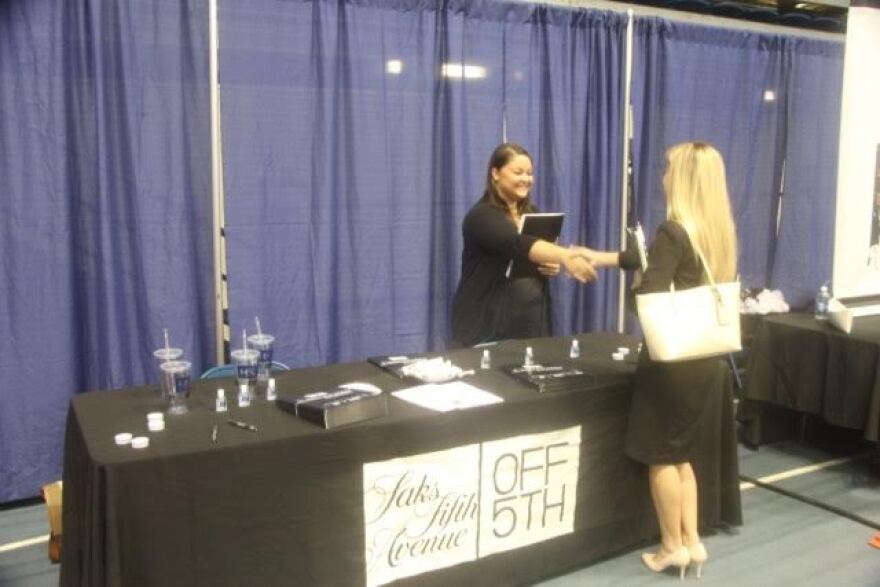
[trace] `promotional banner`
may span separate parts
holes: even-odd
[[[835,297],[845,298],[880,295],[880,78],[877,74],[877,57],[880,53],[880,3],[875,0],[853,0],[848,11],[841,118],[835,239],[833,287]]]
[[[369,587],[529,545],[572,532],[576,504],[581,430],[579,426],[540,434],[526,435],[379,462],[363,464],[366,582]]]
[[[521,547],[572,532],[578,476],[578,466],[580,443],[580,427],[539,435],[522,436],[482,444],[480,531],[479,557]]]
[[[443,451],[363,465],[366,573],[368,586],[381,585],[397,579],[475,559],[477,555],[477,539],[479,472],[479,445],[468,445]]]

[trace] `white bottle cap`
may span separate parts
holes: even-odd
[[[116,444],[121,446],[130,444],[132,440],[132,434],[126,432],[124,433],[119,433],[115,435],[114,439]]]
[[[164,420],[149,420],[148,423],[148,429],[151,431],[161,431],[165,429],[165,424]]]
[[[136,437],[131,439],[131,444],[132,448],[139,449],[145,448],[149,446],[149,438],[144,436]]]
[[[164,421],[164,416],[163,412],[151,412],[147,414],[147,418],[148,422],[153,421]]]
[[[630,348],[628,347],[618,347],[617,351],[625,356],[629,354],[630,352]]]
[[[624,353],[617,351],[619,352],[616,352],[612,353],[612,359],[616,361],[623,361],[625,357]]]

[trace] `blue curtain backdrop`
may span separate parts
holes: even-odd
[[[33,0],[0,2],[0,263],[3,285],[0,289],[0,361],[6,383],[0,387],[0,502],[36,495],[42,483],[60,478],[64,423],[70,397],[79,391],[127,386],[156,380],[150,351],[161,344],[163,326],[170,327],[174,343],[183,347],[198,370],[213,355],[210,160],[207,69],[207,1],[71,1]]]
[[[778,241],[776,246],[770,286],[784,291],[786,298],[793,307],[804,308],[810,305],[821,284],[831,280],[833,256],[837,169],[841,107],[844,45],[840,43],[793,38],[786,41],[786,57],[789,63],[787,85],[788,108],[786,122],[786,168]]]
[[[559,10],[543,7],[534,9],[529,19],[507,23],[504,29],[505,107],[508,137],[530,147],[535,161],[536,182],[532,197],[542,209],[567,213],[560,244],[577,243],[604,250],[619,248],[620,241],[623,98],[626,16],[612,12]],[[603,271],[596,283],[584,287],[566,277],[551,281],[556,334],[617,329],[618,289],[618,271]]]
[[[804,293],[814,291],[829,272],[835,192],[837,137],[842,55],[841,43],[740,30],[732,30],[678,23],[658,18],[636,19],[634,50],[633,93],[635,137],[636,213],[651,234],[666,214],[660,179],[665,165],[665,149],[686,140],[703,140],[714,144],[724,155],[740,245],[739,269],[744,287],[774,287],[782,289],[788,301],[797,307],[805,302]],[[777,242],[777,216],[784,160],[786,172],[783,211]]]
[[[502,139],[502,121],[507,103],[508,139],[520,142],[535,153],[538,177],[535,196],[541,208],[568,211],[567,238],[606,247],[616,243],[617,211],[605,205],[619,159],[616,139],[622,35],[621,18],[580,11],[495,2],[359,2],[244,0],[220,6],[221,64],[230,317],[236,347],[243,327],[252,330],[254,315],[278,338],[277,358],[295,365],[356,359],[375,354],[442,348],[448,339],[450,305],[460,272],[461,218],[482,193],[488,155]],[[605,318],[604,288],[584,302],[570,286],[558,289],[557,315],[564,329],[586,329]]]

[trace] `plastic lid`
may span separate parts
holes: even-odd
[[[132,440],[132,434],[126,432],[124,433],[119,433],[115,435],[114,439],[116,444],[121,446],[130,444]]]
[[[612,359],[616,361],[620,361],[624,360],[625,356],[625,354],[619,351],[617,352],[612,353]]]
[[[271,343],[275,340],[275,336],[268,334],[265,333],[261,334],[254,334],[247,337],[248,342],[257,345],[266,345]]]
[[[236,349],[231,352],[231,356],[234,361],[247,363],[249,362],[256,361],[259,356],[259,351],[250,348],[248,349]]]
[[[138,436],[140,437],[135,437],[131,439],[131,446],[136,449],[140,449],[148,447],[150,442],[148,437],[142,436]]]
[[[148,423],[148,429],[151,431],[161,431],[165,429],[165,424],[164,420],[149,420]]]
[[[157,420],[164,421],[164,413],[162,412],[151,412],[147,414],[147,418],[148,422],[150,421]]]
[[[168,348],[163,347],[153,351],[153,356],[157,359],[161,361],[169,361],[174,360],[180,358],[183,354],[183,349],[174,347]]]
[[[624,355],[628,355],[630,352],[630,348],[628,347],[618,347],[617,352],[621,353]]]
[[[167,373],[181,373],[188,372],[191,368],[191,362],[187,361],[176,361],[168,361],[160,364],[160,369]]]

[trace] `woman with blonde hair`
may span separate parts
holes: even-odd
[[[689,564],[695,564],[698,577],[708,554],[698,533],[697,482],[691,462],[696,452],[696,442],[706,414],[707,396],[712,390],[719,367],[717,357],[668,363],[653,362],[644,347],[638,360],[625,449],[630,458],[648,465],[650,489],[661,532],[661,544],[658,552],[642,554],[643,563],[652,571],[659,572],[671,566],[677,567],[682,577]],[[687,142],[668,149],[663,185],[667,206],[667,218],[658,228],[649,251],[647,269],[634,293],[668,291],[672,283],[677,291],[708,283],[707,270],[717,282],[735,278],[737,261],[737,241],[726,184],[724,163],[719,152],[705,142]],[[603,252],[583,250],[597,266],[618,266],[634,270],[639,264],[637,251]],[[703,253],[707,266],[703,266],[698,251]]]

